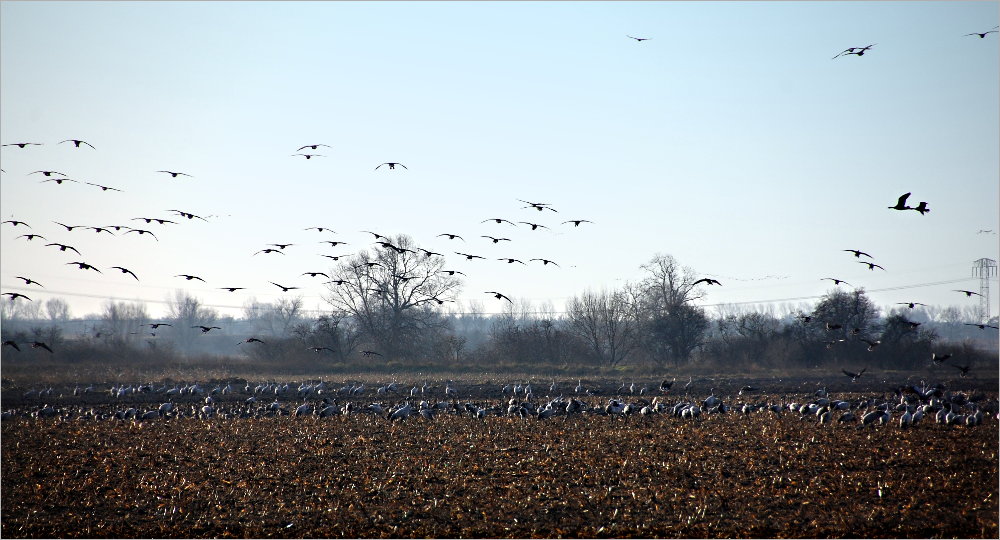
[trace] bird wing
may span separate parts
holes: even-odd
[[[911,192],[907,192],[899,197],[897,204],[898,207],[904,207],[907,199],[911,194]]]

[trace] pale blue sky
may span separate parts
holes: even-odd
[[[251,296],[270,302],[282,294],[267,281],[302,286],[307,308],[323,308],[320,281],[299,274],[331,268],[318,253],[353,253],[372,244],[364,230],[410,234],[420,246],[439,252],[556,260],[561,268],[448,258],[448,266],[469,274],[461,299],[481,301],[488,312],[500,310],[485,289],[556,306],[587,288],[615,287],[644,275],[638,266],[661,252],[725,284],[708,290],[704,305],[822,296],[835,276],[870,291],[955,280],[945,284],[869,293],[880,306],[908,300],[948,306],[976,303],[951,289],[979,289],[970,272],[973,259],[997,258],[997,237],[978,230],[1000,230],[1000,81],[998,35],[963,36],[995,27],[1000,17],[997,2],[107,2],[6,2],[0,3],[0,141],[43,142],[45,146],[1,150],[0,215],[29,222],[34,232],[81,249],[81,258],[20,238],[24,227],[0,228],[0,283],[4,292],[22,290],[16,275],[29,276],[62,295],[32,290],[31,298],[66,297],[77,316],[98,310],[104,296],[160,302],[175,289],[189,285],[174,274],[200,274],[209,284],[187,289],[208,304],[240,306]],[[51,221],[88,225],[128,224],[154,230],[161,241],[134,234],[112,238],[89,231],[66,232]],[[139,216],[170,218],[171,207],[213,217],[211,221],[159,226],[128,221]],[[41,183],[40,168],[124,190],[106,193],[85,184]],[[933,209],[927,215],[886,209],[908,190]],[[479,223],[493,216],[548,224],[550,232]],[[869,271],[842,248],[867,250],[887,271]],[[251,255],[269,243],[295,242],[285,256]],[[302,144],[328,143],[312,161],[291,156]],[[846,48],[876,44],[864,57],[830,58]],[[552,203],[559,213],[526,210],[517,199]],[[103,276],[63,264],[78,259],[102,268]],[[98,150],[56,143],[69,137],[87,140]],[[372,170],[386,160],[404,163],[409,169]],[[351,242],[345,249],[323,248],[322,238]],[[495,247],[480,234],[510,237],[514,241]],[[113,264],[132,268],[142,282],[109,269]],[[243,295],[214,290],[229,285],[249,287]],[[169,178],[160,169],[188,172],[195,178]],[[311,226],[332,227],[337,236],[302,230]],[[442,232],[460,233],[467,243],[435,237]],[[575,228],[560,221],[582,218],[596,222]],[[1000,304],[994,279],[993,313]]]

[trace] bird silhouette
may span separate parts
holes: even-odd
[[[53,351],[46,343],[38,341],[31,341],[30,344],[32,348],[40,348],[45,350],[51,353],[53,353]]]
[[[179,176],[185,176],[194,178],[193,177],[193,176],[189,174],[181,172],[177,172],[164,170],[159,170],[161,171],[155,171],[158,172],[170,174],[173,178],[177,178]]]
[[[195,325],[190,327],[193,329],[198,328],[199,330],[200,328],[203,333],[207,333],[210,331],[214,329],[221,329],[221,327],[213,326]]]
[[[529,225],[531,228],[531,230],[537,230],[539,227],[548,229],[548,227],[540,224],[531,223],[529,222],[525,222],[521,221],[520,223]]]
[[[306,230],[316,230],[321,233],[325,231],[333,233],[335,233],[335,231],[329,228],[323,227],[310,227],[308,228],[303,229]]]
[[[65,264],[74,264],[78,266],[78,269],[85,270],[93,270],[99,273],[103,273],[99,269],[87,263],[83,262],[71,262]]]
[[[898,302],[895,304],[900,305],[907,305],[909,309],[913,309],[916,305],[926,306],[927,305],[919,302]]]
[[[60,250],[61,251],[66,251],[67,249],[71,250],[75,252],[79,255],[82,255],[77,249],[72,246],[67,245],[58,243],[48,243],[50,244],[46,244],[46,246],[57,246]]]
[[[176,275],[173,277],[182,277],[189,281],[194,280],[198,280],[204,282],[206,281],[200,277],[194,275],[180,274],[181,275]]]
[[[177,212],[181,216],[186,218],[190,220],[196,218],[200,219],[207,222],[208,221],[206,218],[184,211],[171,209],[166,211]]]
[[[384,165],[388,165],[390,170],[395,169],[395,166],[398,165],[404,168],[404,170],[408,168],[404,165],[400,163],[396,162],[385,162],[376,167],[375,170],[379,168]]]
[[[863,264],[867,265],[869,270],[873,271],[875,267],[885,270],[884,267],[874,263],[862,261],[858,261],[859,264]]]
[[[297,149],[297,151],[301,151],[308,148],[314,150],[318,150],[318,147],[322,146],[323,147],[332,148],[331,146],[324,144],[319,143],[317,144],[305,145]]]
[[[338,245],[344,244],[348,244],[347,242],[339,241],[335,241],[325,240],[323,241],[318,242],[321,243],[327,243],[331,245],[331,247],[335,247]]]
[[[363,357],[382,356],[384,356],[382,354],[375,351],[367,350],[362,350],[361,353]]]
[[[171,220],[156,218],[152,218],[140,217],[138,218],[132,218],[132,220],[143,220],[148,224],[154,221],[161,225],[168,224],[177,224],[177,222]]]
[[[325,155],[313,154],[306,154],[298,153],[296,154],[291,155],[294,156],[302,156],[306,158],[308,160],[314,157],[326,157]]]
[[[109,234],[114,235],[114,233],[109,229],[104,227],[100,227],[88,226],[89,227],[84,227],[86,228],[94,230],[98,234],[102,232],[105,232]]]
[[[521,208],[534,208],[540,212],[544,210],[550,210],[554,212],[558,212],[558,211],[550,207],[550,203],[539,203],[522,200],[518,199],[519,201],[529,205],[529,206]]]
[[[60,185],[64,182],[69,182],[78,183],[78,181],[68,178],[48,178],[50,179],[43,180],[39,183],[51,182],[55,182],[59,185]]]
[[[859,378],[861,377],[863,373],[867,370],[867,368],[863,368],[860,372],[856,373],[851,372],[846,370],[847,369],[842,369],[842,372],[853,380],[851,381],[854,382]]]
[[[996,329],[1000,329],[1000,327],[994,326],[988,324],[972,323],[964,323],[965,325],[969,325],[978,327],[980,329],[991,328]]]
[[[55,174],[63,176],[69,176],[64,173],[59,172],[55,171],[43,170],[38,170],[28,174],[33,174],[40,173],[47,177],[52,176],[50,175]]]
[[[523,265],[527,265],[523,261],[513,258],[500,258],[496,260],[505,261],[509,264],[513,264],[511,263],[517,262]]]
[[[721,283],[717,280],[710,278],[701,278],[692,283],[692,287],[702,282],[704,282],[708,285],[720,285],[721,287]]]
[[[320,272],[304,272],[304,273],[300,275],[307,275],[311,277],[322,276],[327,277],[325,278],[330,279],[330,275],[329,277],[326,273]]]
[[[932,353],[931,358],[932,362],[936,365],[940,365],[947,360],[952,357],[952,354],[947,354],[939,355],[936,353]]]
[[[351,255],[349,254],[339,255],[337,256],[322,254],[319,255],[333,260],[336,261],[344,257],[347,257]]]
[[[443,233],[436,236],[440,237],[442,236],[446,236],[451,240],[455,240],[453,239],[458,238],[464,241],[463,237],[457,234],[445,233]]]
[[[981,38],[985,38],[988,34],[992,33],[996,33],[999,31],[994,29],[995,30],[990,30],[985,32],[979,33],[980,32],[975,32],[968,34],[966,34],[962,37],[969,36],[977,36]]]
[[[11,223],[15,228],[19,225],[23,225],[29,228],[32,228],[26,222],[15,220],[8,220],[1,222],[4,223]]]
[[[84,182],[85,184],[90,185],[101,188],[102,191],[110,191],[108,190],[122,192],[122,190],[115,188],[89,182]]]
[[[361,263],[364,265],[368,267],[369,269],[374,267],[375,266],[385,267],[381,263],[373,261],[372,261]]]
[[[859,340],[863,342],[868,345],[867,350],[869,351],[873,351],[877,346],[881,344],[880,340],[870,341],[872,340],[864,339]]]
[[[425,255],[426,258],[428,258],[432,256],[432,255],[443,256],[443,254],[431,251],[426,249],[420,248],[418,248],[419,251],[423,251]]]
[[[347,283],[347,281],[345,280],[333,280],[326,282],[323,284],[328,284],[343,285]]]
[[[838,285],[842,283],[849,285],[851,285],[849,283],[843,280],[838,279],[834,278],[826,277],[825,278],[821,278],[821,280],[829,280],[833,281],[836,285]]]
[[[578,219],[580,220],[570,220],[562,222],[562,224],[570,223],[574,223],[574,227],[578,227],[581,223],[594,223],[591,221],[583,219]]]
[[[543,262],[543,266],[550,264],[552,264],[556,266],[561,266],[551,260],[540,258],[534,258],[529,260],[529,262],[532,261],[541,261]]]
[[[507,301],[512,303],[511,299],[505,295],[499,292],[495,291],[485,291],[486,294],[490,294],[492,295],[497,299],[506,299]]]
[[[218,289],[223,290],[225,290],[229,292],[234,292],[237,290],[243,290],[246,288],[240,287],[221,287]]]
[[[983,296],[982,294],[973,291],[963,290],[953,290],[956,292],[960,292],[964,293],[967,297],[971,297],[972,295]]]
[[[651,39],[652,38],[644,38],[636,37],[629,35],[627,35],[627,37],[637,41],[638,42],[640,42]]]
[[[7,143],[9,144],[4,144],[0,145],[1,146],[16,146],[22,149],[23,149],[27,146],[31,145],[34,146],[39,146],[43,144],[41,143]]]
[[[283,244],[272,243],[267,245],[275,246],[279,249],[283,249],[282,250],[286,249],[291,246],[295,245],[296,244],[289,243]]]
[[[454,270],[442,270],[440,271],[446,273],[451,276],[452,276],[456,274],[466,275],[466,274],[460,271]]]
[[[510,239],[508,238],[499,238],[486,235],[481,235],[481,237],[491,239],[494,244],[498,243],[500,241],[510,241]]]
[[[454,252],[457,254],[466,257],[467,260],[472,260],[476,258],[485,260],[485,257],[474,255],[458,252]]]
[[[485,223],[491,221],[493,221],[499,224],[506,222],[512,225],[512,226],[516,226],[516,224],[508,220],[501,218],[489,218],[482,221],[481,222],[481,223]]]
[[[43,285],[36,281],[26,277],[20,276],[15,276],[16,280],[17,279],[23,280],[25,285],[29,285],[34,284],[44,287]]]
[[[156,240],[158,241],[158,239],[155,234],[150,231],[141,229],[135,229],[133,228],[125,233],[125,234],[132,233],[134,232],[139,234],[140,236],[144,234],[147,234],[151,236]]]
[[[390,240],[387,236],[381,235],[377,233],[370,231],[362,231],[360,232],[365,232],[371,234],[375,237],[375,240],[384,239],[382,240],[388,241]]]
[[[162,326],[168,326],[172,327],[172,324],[168,323],[149,323],[144,326],[150,326],[153,330],[157,329]]]
[[[284,253],[279,249],[269,248],[265,248],[253,254],[254,255],[262,253],[268,254],[269,253],[278,253],[284,255]]]
[[[121,270],[120,271],[123,273],[133,275],[131,276],[137,280],[135,281],[139,281],[139,278],[130,270],[126,268],[119,266],[113,266],[109,268]]]
[[[12,292],[8,292],[6,293],[2,293],[3,295],[10,296],[10,301],[12,302],[16,300],[18,298],[23,298],[28,301],[32,301],[32,299],[25,295],[20,293]]]
[[[869,254],[865,252],[859,250],[849,249],[845,249],[841,251],[850,252],[852,252],[856,258],[860,258],[861,254],[867,257],[871,258],[873,257]]]
[[[838,57],[848,55],[852,55],[863,56],[865,52],[871,49],[875,44],[871,44],[865,47],[850,47],[846,49],[834,57],[832,58],[834,59]]]
[[[244,343],[259,343],[264,344],[266,343],[262,340],[258,338],[254,337],[250,337],[238,343],[237,345]]]
[[[335,352],[332,348],[326,347],[317,346],[313,346],[311,347],[307,347],[308,350],[312,350],[314,352],[318,353],[324,350],[326,350],[332,352],[330,353]]]
[[[17,343],[11,340],[7,340],[2,342],[2,346],[9,346],[20,352],[21,350],[17,344]]]
[[[68,140],[61,141],[59,144],[67,142],[72,142],[76,148],[80,148],[80,144],[84,144],[96,150],[96,148],[86,141],[73,139],[66,139]]]
[[[888,207],[889,209],[900,210],[909,210],[914,209],[906,204],[906,199],[911,195],[911,191],[902,195],[898,199],[896,205]]]
[[[269,282],[272,284],[282,289],[282,292],[287,292],[291,290],[299,289],[299,287],[289,286],[288,287],[278,284],[274,282]]]
[[[918,212],[922,215],[927,214],[925,213],[930,212],[930,210],[927,206],[927,202],[925,201],[920,201],[917,207],[913,208],[912,209]]]
[[[968,365],[964,366],[954,365],[953,367],[960,370],[960,376],[964,378],[968,375],[971,366]]]
[[[29,242],[35,238],[47,239],[44,236],[36,234],[25,234],[17,237],[16,238],[26,237]]]

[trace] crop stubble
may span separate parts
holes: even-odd
[[[665,416],[619,418],[580,416],[542,421],[492,417],[482,420],[441,414],[432,422],[417,417],[394,423],[366,414],[331,418],[175,419],[146,422],[64,422],[22,419],[4,421],[2,428],[2,532],[5,537],[738,537],[997,537],[998,430],[995,420],[971,429],[925,423],[906,430],[891,425],[857,430],[854,425],[821,426],[789,415],[777,420],[770,413],[744,416],[732,414],[689,421]]]

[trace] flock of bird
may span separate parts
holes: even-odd
[[[841,400],[824,387],[802,396],[763,394],[756,387],[742,386],[737,395],[716,395],[714,387],[703,400],[690,397],[691,380],[685,385],[683,397],[671,398],[675,381],[664,381],[651,392],[648,385],[623,384],[613,392],[598,385],[585,386],[580,379],[575,387],[561,387],[553,378],[552,383],[533,386],[532,382],[512,382],[477,392],[494,397],[475,396],[476,390],[463,391],[450,379],[442,388],[425,383],[408,388],[399,382],[377,383],[369,388],[362,382],[345,382],[341,387],[319,380],[291,384],[268,381],[255,384],[118,384],[99,390],[94,386],[66,388],[56,393],[52,387],[24,392],[20,406],[3,411],[1,419],[26,418],[57,418],[61,420],[108,420],[151,421],[161,419],[227,419],[281,417],[328,417],[364,414],[389,422],[405,420],[411,416],[432,422],[439,414],[483,420],[491,417],[544,420],[588,416],[653,418],[659,416],[694,421],[712,417],[768,415],[768,422],[811,421],[817,424],[855,424],[858,429],[895,422],[903,429],[928,421],[947,426],[975,427],[989,415],[1000,420],[1000,402],[988,399],[984,393],[951,392],[944,384],[903,384],[880,394],[853,393]],[[101,401],[100,405],[80,405],[81,401]]]

